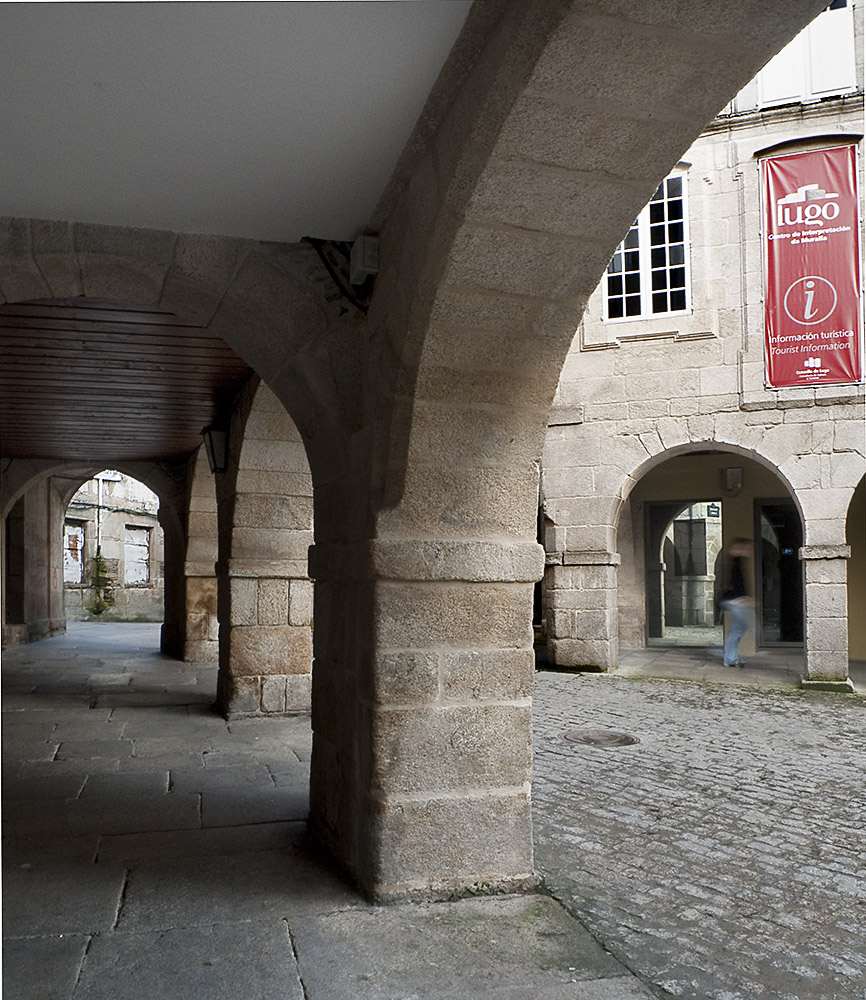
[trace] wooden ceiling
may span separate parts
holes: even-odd
[[[188,326],[173,314],[98,300],[81,298],[0,305],[0,456],[16,458],[52,458],[110,463],[125,460],[159,460],[186,457],[201,444],[201,432],[233,399],[252,371],[221,339],[202,327]]]

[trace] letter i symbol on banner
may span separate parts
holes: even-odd
[[[813,301],[815,294],[814,288],[815,284],[812,280],[805,282],[806,294],[806,303],[804,313],[804,318],[807,320],[812,319],[816,311],[813,307]]]

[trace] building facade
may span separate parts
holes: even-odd
[[[70,501],[64,522],[64,593],[65,613],[68,620],[145,621],[162,621],[164,614],[164,542],[158,519],[159,497],[145,485],[114,470],[104,470],[81,486]],[[97,549],[103,562],[100,568],[96,566]],[[98,576],[104,576],[105,584],[101,586]]]
[[[657,644],[714,644],[722,642],[718,599],[723,583],[723,547],[736,537],[753,540],[755,552],[748,585],[755,599],[755,625],[741,649],[780,645],[804,648],[804,682],[847,686],[848,659],[866,659],[863,615],[847,616],[866,588],[863,382],[769,389],[765,383],[760,160],[765,157],[863,144],[862,8],[839,1],[828,8],[744,88],[683,155],[617,249],[588,305],[564,369],[550,416],[543,461],[542,520],[547,562],[543,600],[549,659],[558,664],[605,669],[616,664],[618,649]]]

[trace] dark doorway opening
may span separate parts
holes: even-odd
[[[647,645],[719,645],[722,640],[722,627],[717,615],[719,568],[722,544],[722,504],[720,499],[650,502],[646,504],[645,540]]]
[[[756,577],[758,612],[756,619],[758,646],[798,645],[803,643],[803,580],[799,551],[803,543],[802,525],[796,505],[788,498],[776,499],[759,499],[755,501]]]

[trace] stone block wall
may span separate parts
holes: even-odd
[[[313,586],[307,574],[307,553],[312,540],[312,483],[303,444],[289,415],[265,384],[250,384],[238,406],[230,437],[235,469],[229,474],[236,485],[229,494],[222,483],[221,561],[217,564],[219,624],[219,660],[218,702],[228,716],[304,713],[310,710],[311,696]]]

